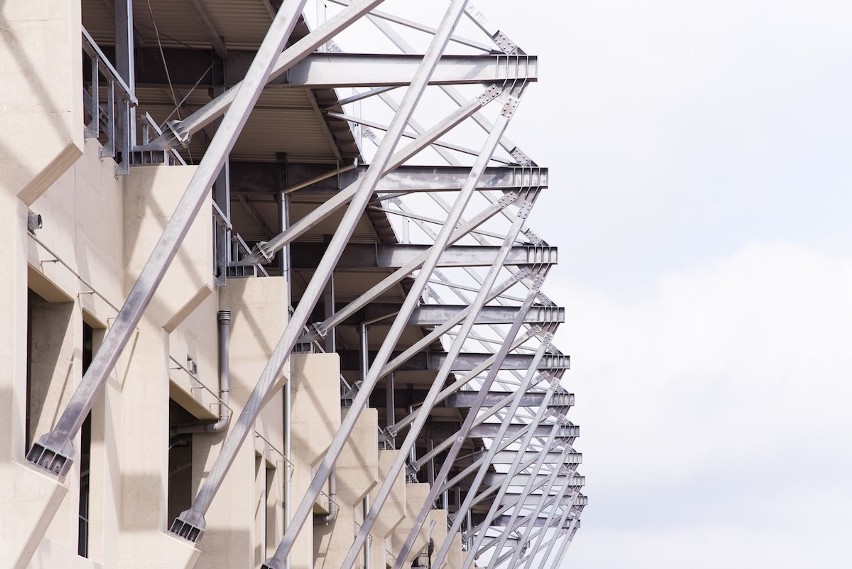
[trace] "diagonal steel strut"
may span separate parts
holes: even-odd
[[[377,183],[381,173],[387,166],[392,148],[398,141],[413,110],[428,82],[429,78],[448,42],[451,34],[460,17],[467,0],[453,0],[440,25],[404,98],[402,107],[392,122],[392,128],[382,142],[363,184],[366,190],[363,196],[358,196],[350,205],[346,215],[357,205],[357,216],[363,211]],[[367,377],[364,382],[366,388],[358,393],[318,468],[305,495],[294,513],[287,530],[274,555],[262,565],[268,569],[281,569],[313,507],[314,502],[331,471],[366,403],[372,388]],[[278,367],[283,366],[283,360],[294,345],[313,308],[312,304],[299,315],[299,321],[288,339],[285,352]],[[321,286],[329,278],[331,266],[318,268],[296,311],[302,308],[314,281],[320,280]],[[352,220],[350,229],[342,242],[335,244],[333,239],[329,249],[336,244],[335,262],[340,255],[354,228],[357,217]],[[416,301],[412,294],[408,295],[400,313],[406,322]],[[435,263],[446,243],[442,246],[437,246],[429,253],[428,262]],[[376,367],[380,368],[383,363],[380,359]],[[375,170],[375,174],[371,179],[370,170]],[[378,379],[377,375],[372,381],[373,386]],[[412,293],[419,295],[419,291],[412,289]],[[421,271],[426,277],[429,270]],[[386,352],[390,353],[391,345]]]
[[[432,504],[437,497],[440,486],[447,477],[450,469],[461,448],[464,438],[454,440],[453,445],[450,449],[443,465],[431,488],[423,506],[419,512],[397,558],[394,569],[400,569],[402,561],[408,556],[427,516]],[[461,429],[465,437],[475,419],[476,414],[499,370],[495,367],[492,367],[482,384],[481,389],[464,422]],[[519,232],[526,218],[526,212],[521,212],[513,223],[503,243],[504,249],[508,250]],[[537,277],[520,311],[526,311],[532,304],[536,296],[536,292],[544,280],[544,276]],[[523,318],[517,318],[510,329],[508,336],[517,336],[523,322]],[[508,342],[498,350],[498,358],[504,358],[508,353]],[[495,265],[489,273],[500,269]],[[548,269],[544,268],[541,273],[546,274]],[[458,334],[460,338],[468,332]],[[534,370],[530,370],[531,374],[535,374]],[[481,290],[477,297],[481,297]]]
[[[315,305],[322,294],[336,264],[351,236],[383,172],[386,168],[408,120],[422,95],[446,43],[448,34],[456,23],[449,15],[443,23],[443,34],[436,37],[423,59],[406,94],[401,111],[394,118],[388,135],[378,150],[370,167],[362,180],[327,249],[258,381],[245,406],[224,443],[221,451],[190,509],[182,513],[173,523],[170,531],[192,541],[200,539],[205,525],[204,516],[244,440],[253,428],[254,421],[281,381],[280,373]],[[294,513],[287,534],[294,538],[307,518],[312,502],[305,499]],[[339,449],[329,449],[329,455],[340,452],[341,444]],[[311,484],[319,488],[324,479],[317,484]]]

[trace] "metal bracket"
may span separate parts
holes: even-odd
[[[519,98],[512,95],[509,95],[501,111],[502,116],[508,119],[512,117],[520,102]]]
[[[509,205],[517,201],[520,196],[517,192],[511,191],[505,193],[503,197],[498,200],[497,204],[501,209],[505,209]]]
[[[519,282],[527,278],[532,274],[532,270],[525,267],[520,269],[513,274],[513,279],[518,282]]]
[[[166,122],[167,129],[171,132],[175,140],[180,143],[182,147],[187,148],[191,140],[191,133],[182,127],[181,122],[176,120]]]
[[[27,460],[56,475],[63,477],[67,475],[73,462],[73,457],[74,453],[73,448],[60,450],[53,448],[45,441],[40,440],[34,444],[26,456]]]
[[[524,233],[533,245],[538,246],[548,246],[547,242],[534,232],[531,229],[527,228]]]
[[[186,540],[194,543],[199,541],[203,535],[205,523],[203,518],[188,510],[181,513],[172,523],[168,531]],[[194,517],[200,519],[189,520]]]
[[[511,41],[506,34],[499,30],[491,37],[495,43],[504,53],[508,54],[512,54],[516,52],[517,48],[517,44]]]
[[[482,107],[486,105],[493,100],[500,96],[503,91],[501,87],[500,87],[495,84],[491,84],[486,90],[486,91],[477,97]]]
[[[531,158],[527,155],[518,147],[514,147],[511,151],[510,154],[520,165],[524,166],[528,166],[532,164]]]

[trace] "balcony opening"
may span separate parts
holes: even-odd
[[[190,508],[192,500],[192,434],[183,434],[169,439],[168,463],[168,520],[173,520],[182,512]],[[169,403],[169,425],[170,429],[176,426],[197,422],[196,418],[188,411],[175,401],[170,398]]]
[[[78,556],[89,558],[90,512],[90,482],[91,460],[92,424],[92,413],[90,412],[87,416],[82,426],[80,436],[79,462],[80,474],[78,524]],[[83,330],[82,355],[82,372],[85,373],[92,361],[94,353],[94,329],[85,323],[82,324]]]

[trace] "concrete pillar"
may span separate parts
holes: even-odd
[[[83,132],[81,5],[79,0],[59,0],[52,2],[34,2],[30,0],[5,0],[0,17],[0,132],[0,187],[4,192],[17,197],[26,205],[31,204],[80,157],[83,146]]]
[[[382,569],[385,565],[388,551],[391,551],[392,545],[389,540],[394,530],[405,518],[407,514],[406,505],[406,484],[404,468],[397,476],[391,492],[377,517],[372,530],[374,536],[372,560],[375,568]],[[390,468],[400,451],[392,450],[380,450],[379,455],[379,479],[384,480],[389,474]],[[374,499],[378,488],[372,492]]]
[[[414,518],[417,514],[428,496],[430,485],[426,483],[406,484],[406,508],[408,515],[394,530],[390,539],[391,551],[394,556],[400,551],[413,525]],[[431,513],[418,535],[404,566],[407,566],[416,558],[426,545],[429,525],[432,518]],[[392,565],[394,560],[390,560]]]
[[[378,415],[376,409],[365,409],[360,416],[336,463],[337,493],[336,501],[339,505],[339,510],[335,519],[325,524],[318,524],[315,528],[314,550],[315,554],[314,569],[339,569],[348,552],[358,528],[363,520],[363,500],[375,486],[378,480]],[[354,567],[363,569],[363,557],[359,557]],[[344,408],[343,415],[349,411]]]
[[[0,566],[24,569],[29,562],[67,491],[67,487],[57,480],[31,468],[24,458],[26,437],[27,311],[27,245],[26,229],[27,209],[7,186],[0,193],[0,239],[5,244],[0,249],[0,291],[0,311],[3,315],[3,324],[0,328],[0,359],[3,363],[3,370],[0,374],[0,477],[4,482],[0,487],[0,519],[15,521],[0,524]]]
[[[294,467],[291,488],[292,501],[296,504],[308,489],[316,466],[321,459],[339,428],[341,421],[340,396],[340,362],[337,354],[293,354],[290,359],[292,408],[291,428],[292,432],[292,460]],[[291,552],[291,569],[314,569],[314,525],[309,521],[303,528]],[[329,504],[327,498],[320,498],[314,508],[315,515],[329,514]]]
[[[120,476],[118,566],[127,569],[155,567],[182,569],[192,567],[200,552],[192,544],[167,533],[168,453],[169,429],[169,334],[213,292],[213,272],[210,252],[211,218],[201,213],[193,225],[138,327],[138,331],[125,350],[116,369],[116,387],[120,394],[119,408],[118,469]],[[194,167],[144,167],[133,170],[124,183],[126,290],[131,287],[159,237],[180,195],[194,172]]]
[[[264,503],[256,512],[256,496],[266,496],[266,461],[276,463],[275,456],[266,453],[265,440],[252,436],[245,441],[205,516],[207,524],[204,537],[198,544],[202,554],[195,566],[199,569],[254,567],[255,557],[265,557],[265,552],[254,550],[268,541],[263,524],[267,515]],[[220,289],[219,308],[231,311],[230,368],[230,405],[233,410],[232,421],[238,416],[272,352],[286,324],[288,303],[285,284],[281,277],[252,279],[230,279],[226,287]],[[197,434],[193,437],[193,476],[196,492],[218,455],[227,433]],[[256,431],[279,450],[283,450],[282,396],[278,394],[266,406],[256,424]],[[261,464],[258,472],[255,468],[259,457]],[[211,326],[215,321],[215,311],[211,316]],[[256,515],[260,517],[260,525],[256,527]],[[266,456],[257,457],[256,449]],[[283,464],[282,471],[277,480],[283,480]]]

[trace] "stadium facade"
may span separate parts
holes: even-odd
[[[548,172],[505,135],[527,88],[535,89],[539,60],[511,41],[511,28],[498,26],[464,0],[430,3],[366,0],[6,0],[0,8],[0,312],[0,568],[209,568],[326,569],[428,567],[557,567],[577,531],[585,502],[574,444],[580,430],[566,416],[575,399],[563,384],[570,359],[551,343],[566,313],[543,292],[558,250],[526,224],[528,214],[548,185]],[[518,131],[530,137],[543,125],[526,125]]]

